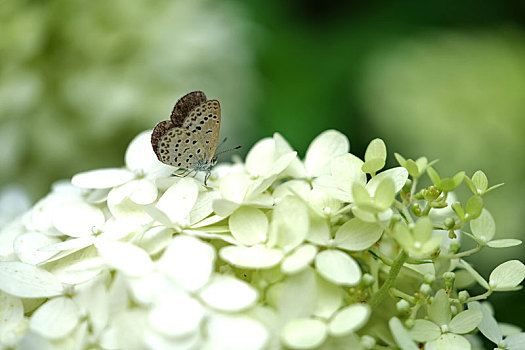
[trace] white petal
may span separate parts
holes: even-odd
[[[70,298],[64,297],[57,297],[48,301],[36,310],[31,317],[30,322],[30,329],[49,339],[55,339],[62,338],[71,332],[76,326],[79,320],[79,314],[77,306]]]
[[[252,175],[256,176],[260,176],[269,175],[272,168],[276,160],[278,155],[276,153],[274,140],[271,138],[266,138],[259,141],[251,148],[246,157],[245,164],[246,170]]]
[[[95,241],[95,245],[106,264],[117,270],[122,272],[127,275],[136,277],[145,275],[153,269],[153,264],[148,254],[142,249],[130,243],[126,242],[111,241],[106,239],[100,238]]]
[[[525,334],[523,331],[522,333],[509,335],[505,340],[505,342],[507,345],[507,349],[510,350],[519,350],[525,348]]]
[[[0,262],[0,289],[9,294],[23,298],[42,298],[56,296],[62,294],[63,290],[62,285],[53,274],[43,269],[33,265],[24,263],[11,261],[12,262]]]
[[[366,188],[371,195],[373,197],[377,188],[384,178],[391,178],[394,182],[395,188],[395,192],[398,193],[402,188],[405,184],[408,178],[408,172],[405,168],[401,167],[395,167],[382,172],[378,174],[370,180],[366,186]]]
[[[338,250],[326,250],[321,252],[316,256],[315,263],[317,271],[324,277],[336,284],[341,285],[354,286],[361,280],[361,271],[359,265],[348,255]]]
[[[365,304],[353,304],[342,309],[337,312],[329,323],[328,328],[329,333],[334,336],[343,336],[355,331],[359,329],[366,324],[370,315],[371,311],[369,306]]]
[[[336,285],[330,282],[319,276],[317,276],[316,282],[317,286],[316,301],[315,309],[313,311],[313,315],[323,318],[327,319],[331,317],[335,311],[337,311],[341,306],[343,302],[343,292],[342,287]]]
[[[0,328],[4,331],[12,325],[16,327],[18,324],[24,320],[24,306],[22,302],[19,298],[12,296],[6,293],[0,293]]]
[[[318,347],[325,341],[327,334],[326,325],[321,321],[313,319],[304,318],[302,319],[296,319],[289,322],[284,326],[281,336],[283,343],[287,346],[294,349],[312,349]]]
[[[286,274],[294,274],[299,272],[306,268],[314,259],[317,252],[317,247],[309,244],[303,244],[297,248],[282,261],[281,270]]]
[[[378,241],[382,234],[383,230],[381,226],[375,223],[367,223],[357,218],[353,218],[346,222],[337,230],[334,242],[337,247],[352,251],[361,251],[368,248]]]
[[[133,181],[126,185],[135,187],[130,191],[129,199],[138,204],[146,205],[154,202],[157,198],[158,193],[156,185],[148,179],[142,179]]]
[[[269,337],[268,331],[258,322],[245,316],[215,314],[207,321],[206,326],[208,342],[210,349],[217,350],[244,350],[248,349],[253,350],[264,349]]]
[[[491,341],[496,344],[500,343],[503,339],[502,332],[497,322],[493,316],[486,307],[476,301],[468,303],[469,310],[477,310],[481,312],[483,316],[478,328],[485,337]]]
[[[207,191],[199,193],[197,200],[190,213],[190,223],[192,226],[197,223],[206,218],[213,212],[213,203],[215,199],[219,198],[219,193],[216,191]]]
[[[185,336],[194,332],[197,330],[204,316],[205,311],[201,304],[196,300],[183,292],[174,290],[168,295],[162,296],[156,303],[149,316],[149,321],[152,327],[158,331],[168,336],[179,337]]]
[[[72,237],[85,237],[93,234],[93,229],[101,226],[105,223],[105,218],[101,209],[89,204],[75,201],[75,202],[64,203],[63,205],[57,207],[53,210],[52,217],[53,225],[61,232]]]
[[[107,205],[110,212],[115,218],[125,218],[137,222],[144,223],[151,221],[151,217],[146,213],[144,206],[137,204],[129,199],[130,194],[131,196],[130,187],[125,185],[114,188],[108,193],[107,201]]]
[[[389,322],[390,331],[396,342],[403,350],[417,350],[419,349],[415,344],[410,335],[406,330],[399,319],[396,317],[392,317]]]
[[[265,214],[259,209],[244,206],[235,211],[229,218],[229,225],[232,235],[241,243],[245,245],[253,245],[265,241],[268,228],[268,220]]]
[[[222,197],[230,201],[238,203],[242,203],[244,199],[250,182],[248,174],[242,173],[231,173],[222,178],[220,182],[219,189]]]
[[[158,263],[159,268],[168,276],[172,278],[179,286],[188,291],[195,291],[202,287],[209,279],[214,268],[215,256],[215,250],[211,245],[193,237],[180,235],[175,237],[161,258]]]
[[[349,143],[347,137],[341,133],[335,130],[327,130],[316,137],[309,146],[305,158],[305,167],[308,173],[312,177],[330,173],[330,164],[332,159],[349,151]]]
[[[316,215],[310,215],[310,228],[308,234],[306,238],[308,241],[322,246],[326,246],[330,244],[331,237],[330,236],[330,227],[326,218]]]
[[[525,265],[521,261],[517,260],[511,260],[497,266],[491,273],[489,279],[489,283],[494,289],[498,290],[502,290],[515,287],[523,281],[525,277]]]
[[[253,306],[256,300],[258,295],[256,290],[248,284],[232,277],[226,276],[217,276],[211,280],[209,284],[204,287],[200,293],[200,296],[203,301],[210,306],[218,310],[232,312],[239,311],[247,308]]]
[[[169,217],[172,222],[177,223],[188,216],[197,199],[199,191],[194,179],[186,178],[181,179],[164,193],[158,201],[157,208],[163,211]]]
[[[118,168],[108,168],[106,169],[102,169],[89,171],[77,174],[73,177],[71,181],[73,185],[81,188],[100,189],[115,187],[132,180],[135,176],[132,172],[126,169]]]
[[[281,247],[286,251],[290,251],[302,243],[305,239],[308,233],[309,227],[309,219],[307,209],[304,203],[299,198],[289,196],[284,198],[281,202],[276,205],[273,211],[270,234],[269,239],[270,245],[275,245]]]
[[[282,251],[278,249],[268,248],[263,245],[257,245],[252,247],[230,246],[223,247],[219,252],[221,258],[233,265],[240,267],[265,269],[275,266],[280,262],[284,255]]]
[[[280,287],[270,292],[266,299],[269,301],[273,299],[282,320],[287,321],[295,318],[308,317],[312,314],[316,303],[316,276],[313,269],[306,269],[301,272],[287,277],[284,282],[280,283]]]
[[[216,199],[213,203],[213,209],[216,214],[222,217],[227,217],[240,207],[239,203],[224,199]]]
[[[334,158],[331,164],[331,174],[339,188],[351,194],[351,188],[354,183],[358,183],[364,186],[366,183],[366,174],[361,169],[364,162],[353,154],[347,153]],[[352,203],[353,199],[351,199]]]
[[[454,333],[459,334],[465,334],[470,332],[476,328],[480,323],[483,316],[481,311],[477,310],[466,310],[459,313],[450,321],[449,326],[449,330]]]
[[[462,336],[451,333],[445,333],[439,337],[436,341],[436,350],[471,350],[471,345],[467,339]]]
[[[173,168],[160,162],[153,151],[151,143],[151,130],[147,130],[137,135],[131,142],[126,150],[125,161],[127,168],[133,171],[140,171],[147,173],[158,171],[158,168],[163,168],[168,171],[166,175],[173,172]]]
[[[46,262],[43,266],[53,274],[60,282],[70,284],[77,284],[89,280],[99,274],[105,266],[102,258],[98,254],[97,249],[92,246],[88,247],[67,255],[58,260],[51,262]]]
[[[142,237],[136,243],[151,255],[155,255],[165,249],[169,244],[173,235],[173,230],[162,226],[158,226],[150,229],[146,231]]]
[[[41,248],[61,241],[57,237],[49,236],[36,232],[28,232],[30,233],[23,234],[17,237],[13,243],[13,249],[18,258],[23,262],[36,265],[52,257],[57,252],[38,250]]]

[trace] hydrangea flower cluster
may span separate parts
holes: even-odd
[[[243,162],[216,165],[206,187],[200,178],[170,176],[174,169],[159,162],[150,147],[151,130],[141,133],[131,142],[125,156],[125,167],[89,171],[54,185],[50,194],[0,232],[0,345],[7,349],[345,349],[469,349],[479,344],[478,330],[501,349],[523,349],[525,334],[518,329],[497,324],[488,305],[479,303],[495,291],[517,290],[525,275],[525,265],[514,259],[495,268],[487,281],[463,258],[485,247],[502,248],[522,243],[517,240],[494,240],[495,224],[490,212],[483,207],[483,196],[493,190],[480,170],[469,179],[463,172],[443,179],[425,158],[413,160],[396,155],[401,166],[385,170],[386,146],[379,138],[370,142],[363,161],[350,153],[347,137],[332,129],[319,135],[311,144],[302,160],[279,133],[256,143]],[[463,182],[474,192],[465,205],[455,201],[453,190]],[[471,296],[463,289],[475,281],[487,290],[481,295]],[[457,236],[474,240],[476,248],[461,250]],[[418,179],[427,173],[434,184],[418,190]]]

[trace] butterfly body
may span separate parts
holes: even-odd
[[[177,101],[170,116],[170,120],[159,122],[153,131],[151,139],[152,147],[158,159],[162,162],[180,169],[186,169],[186,175],[192,172],[206,171],[205,184],[211,172],[211,168],[216,164],[215,152],[218,143],[221,118],[220,102],[216,100],[208,100],[203,92],[196,91],[188,94]]]

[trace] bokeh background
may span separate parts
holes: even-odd
[[[177,98],[196,88],[221,101],[223,113],[222,135],[230,137],[229,145],[243,144],[245,153],[256,140],[280,131],[302,155],[315,135],[331,127],[348,134],[354,154],[362,156],[369,141],[378,136],[386,141],[390,155],[390,167],[395,165],[393,151],[414,159],[422,155],[441,160],[435,167],[445,176],[464,170],[470,175],[483,168],[491,184],[505,182],[505,186],[486,197],[486,204],[496,219],[498,237],[525,237],[525,2],[518,0],[460,1],[443,0],[415,1],[233,0],[135,0],[51,1],[0,0],[0,225],[45,194],[53,182],[88,169],[123,165],[123,155],[128,142],[138,133],[167,118]],[[525,295],[524,291],[492,296],[498,319],[525,327]],[[486,251],[471,260],[487,277],[490,270],[504,260],[525,258],[525,248],[519,247],[502,251]]]

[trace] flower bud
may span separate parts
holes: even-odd
[[[462,303],[466,303],[469,298],[470,298],[470,294],[465,290],[463,290],[458,293],[458,298],[461,304]]]
[[[419,290],[422,295],[426,297],[430,295],[432,291],[432,289],[430,285],[426,283],[423,283],[420,287],[420,289]]]
[[[454,218],[449,217],[444,220],[444,225],[447,229],[451,229],[454,228],[456,223],[455,222]]]
[[[411,329],[414,327],[415,323],[415,321],[414,320],[409,318],[410,319],[407,319],[404,323],[406,328]]]
[[[414,214],[414,215],[419,216],[421,215],[421,209],[419,204],[418,203],[414,203],[412,207],[411,208],[411,209]]]
[[[397,311],[401,313],[405,313],[409,312],[410,308],[410,305],[406,300],[402,299],[396,303],[396,307]]]
[[[361,284],[366,287],[370,286],[375,282],[375,278],[370,274],[368,273],[364,273],[362,277]]]
[[[429,186],[424,192],[424,199],[430,202],[438,198],[441,193],[435,186]]]
[[[413,181],[411,179],[407,179],[407,180],[404,185],[402,189],[402,191],[406,193],[410,193],[412,187]]]
[[[374,338],[370,336],[366,335],[365,335],[361,337],[361,346],[365,349],[373,349],[376,344],[376,342]]]
[[[453,272],[446,272],[443,274],[443,278],[445,283],[445,288],[446,290],[450,290],[453,288],[455,280],[455,273]]]
[[[450,252],[454,254],[458,252],[460,250],[461,246],[460,242],[456,240],[457,241],[452,241],[450,244],[450,249],[449,247]]]
[[[424,281],[425,283],[430,285],[435,282],[435,276],[432,274],[428,273],[424,275]]]

